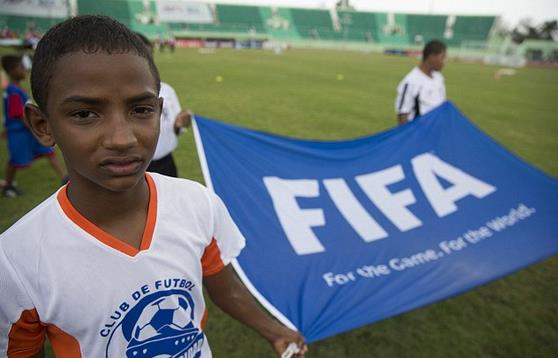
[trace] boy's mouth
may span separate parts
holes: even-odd
[[[100,164],[101,168],[105,169],[111,174],[117,176],[124,176],[131,175],[135,174],[140,171],[143,163],[142,159],[138,157],[123,157],[121,158],[110,158],[103,160]]]

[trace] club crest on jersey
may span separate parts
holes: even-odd
[[[184,289],[178,288],[151,293],[141,297],[132,305],[125,309],[120,305],[120,310],[124,311],[120,316],[121,320],[112,327],[101,331],[101,336],[108,337],[106,352],[106,357],[122,357],[121,347],[125,347],[125,354],[127,358],[179,357],[190,358],[199,358],[205,338],[203,332],[195,326],[194,315],[194,302],[190,294]]]

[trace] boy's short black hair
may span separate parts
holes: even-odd
[[[137,35],[144,44],[146,46],[151,50],[152,50],[152,44],[151,42],[146,36],[139,32],[134,33]]]
[[[22,58],[21,56],[13,55],[4,55],[6,56],[2,56],[1,63],[1,65],[3,69],[8,75],[17,67],[22,63]]]
[[[112,54],[123,54],[133,52],[146,59],[156,82],[158,92],[160,88],[160,78],[150,50],[146,47],[138,36],[124,25],[110,17],[97,15],[85,15],[69,19],[52,27],[39,42],[35,52],[33,65],[31,73],[31,88],[34,99],[44,113],[46,109],[49,82],[53,75],[55,64],[62,56],[74,52],[81,51],[87,54],[103,53]]]
[[[429,55],[437,55],[441,53],[446,51],[447,47],[444,43],[438,40],[430,40],[425,46],[423,50],[423,56],[422,54],[423,61],[427,59]]]

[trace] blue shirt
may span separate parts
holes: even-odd
[[[15,84],[11,83],[6,88],[3,93],[5,126],[8,131],[15,131],[25,129],[27,129],[23,121],[24,105],[30,98],[24,90]]]

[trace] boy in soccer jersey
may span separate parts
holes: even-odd
[[[46,334],[57,357],[212,357],[204,330],[207,319],[207,311],[202,292],[202,284],[214,302],[227,313],[255,330],[268,340],[279,355],[293,341],[301,348],[297,356],[302,357],[306,348],[301,335],[283,326],[262,311],[231,270],[229,263],[244,247],[244,239],[219,198],[198,183],[145,172],[154,152],[158,136],[162,100],[159,96],[159,76],[150,53],[135,34],[118,22],[103,16],[82,16],[67,20],[48,31],[37,46],[31,78],[32,90],[36,105],[28,104],[25,109],[26,122],[43,146],[60,145],[70,176],[70,182],[30,212],[0,236],[0,356],[17,357],[33,357],[39,352]]]
[[[432,40],[425,45],[422,56],[422,62],[404,77],[397,87],[397,96],[395,102],[395,108],[397,115],[398,123],[401,125],[413,120],[417,117],[423,115],[442,104],[446,99],[446,92],[444,78],[441,72],[446,60],[446,45],[440,41]]]
[[[22,193],[14,187],[13,183],[18,169],[29,167],[33,159],[44,156],[47,157],[51,165],[63,181],[65,176],[64,170],[58,161],[52,148],[41,145],[26,126],[23,120],[24,106],[29,98],[25,91],[21,86],[21,82],[26,78],[26,70],[23,65],[21,57],[13,55],[7,55],[2,57],[2,67],[9,78],[9,85],[5,88],[3,97],[4,101],[4,112],[6,135],[8,144],[9,160],[6,166],[5,177],[5,183],[2,189],[2,196],[12,198],[19,196]]]

